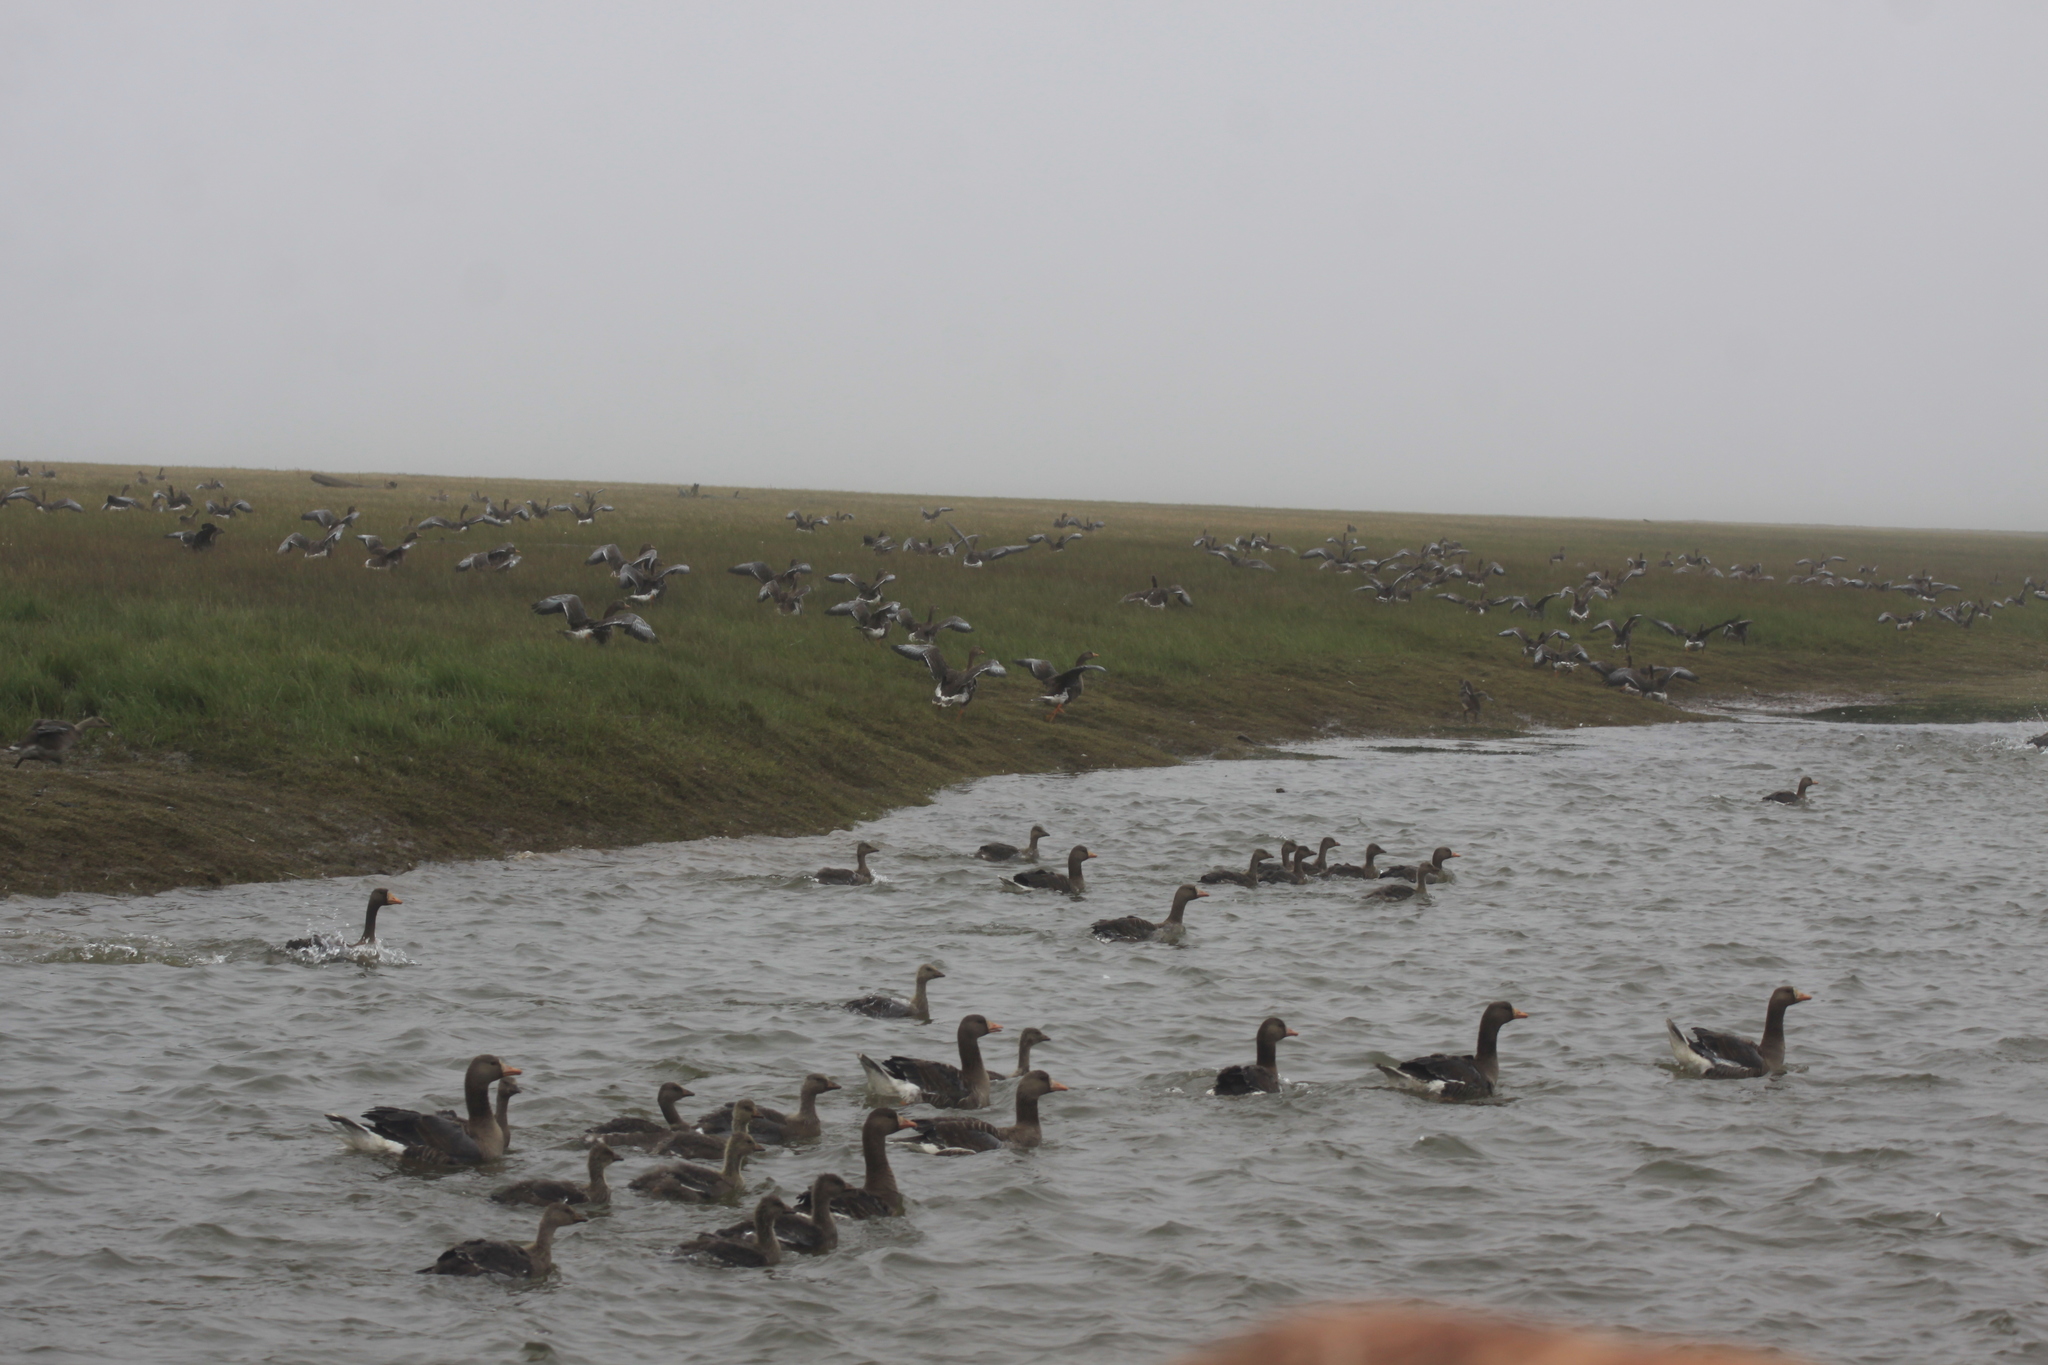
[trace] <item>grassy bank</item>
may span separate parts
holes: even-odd
[[[681,499],[674,487],[609,487],[611,512],[580,528],[568,514],[459,534],[431,530],[395,571],[369,572],[355,541],[324,561],[274,553],[307,507],[363,508],[357,528],[391,539],[408,519],[455,512],[472,492],[562,502],[577,486],[353,475],[374,488],[320,489],[303,474],[174,469],[179,488],[216,476],[258,510],[228,522],[217,548],[196,555],[163,538],[175,515],[97,510],[135,469],[64,466],[57,480],[11,480],[86,504],[83,514],[0,508],[0,717],[16,733],[37,716],[106,715],[118,732],[90,737],[66,767],[0,768],[12,817],[0,833],[0,890],[129,889],[402,867],[422,858],[838,826],[976,774],[1167,762],[1320,733],[1493,733],[1526,726],[1671,720],[1674,711],[1606,688],[1592,674],[1531,671],[1498,631],[1523,618],[1467,613],[1419,592],[1410,605],[1380,605],[1351,589],[1364,580],[1273,553],[1274,574],[1238,569],[1189,547],[1197,533],[1261,532],[1304,550],[1353,523],[1378,554],[1448,536],[1510,569],[1486,591],[1545,592],[1637,552],[1702,551],[1720,565],[1761,560],[1777,583],[1742,583],[1654,567],[1593,617],[1641,612],[1688,625],[1741,614],[1756,641],[1685,656],[1673,637],[1638,626],[1637,662],[1687,662],[1703,680],[1676,700],[1806,699],[1863,718],[2023,718],[2048,705],[2048,600],[2000,612],[1967,631],[1934,621],[1902,634],[1875,624],[1877,612],[1919,607],[1899,594],[1785,585],[1794,558],[1839,554],[1895,578],[1922,567],[1979,600],[2048,576],[2048,538],[2007,534],[1606,522],[956,499],[949,521],[991,543],[1017,543],[1069,510],[1109,523],[1056,555],[1043,547],[973,570],[954,559],[865,551],[862,533],[927,534],[910,497],[760,492]],[[1099,651],[1110,671],[1067,716],[1049,726],[1022,671],[988,682],[965,715],[935,711],[924,672],[822,610],[848,593],[820,580],[834,570],[897,573],[887,596],[969,618],[976,633],[942,641],[956,663],[974,643],[1005,659]],[[618,594],[586,554],[607,540],[695,566],[644,613],[661,643],[575,644],[527,609],[539,597],[573,590],[595,609]],[[729,564],[810,561],[817,589],[801,617],[778,617]],[[1197,607],[1160,612],[1118,603],[1152,576],[1186,585]],[[457,557],[511,539],[525,561],[507,574],[452,572]],[[1457,680],[1469,677],[1495,699],[1477,725],[1460,718]],[[806,535],[782,517],[793,507],[855,516]]]

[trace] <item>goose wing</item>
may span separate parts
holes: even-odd
[[[1003,1139],[996,1126],[984,1120],[962,1117],[918,1118],[913,1120],[917,1136],[910,1145],[924,1147],[934,1152],[967,1153],[998,1150],[1003,1146]]]
[[[969,1092],[959,1067],[943,1062],[897,1056],[885,1059],[879,1065],[884,1072],[898,1080],[918,1087],[936,1104],[945,1107],[942,1101],[963,1097]]]
[[[1716,1068],[1727,1068],[1762,1073],[1768,1069],[1768,1064],[1756,1044],[1736,1034],[1696,1027],[1692,1030],[1690,1042],[1693,1052],[1709,1061]]]
[[[1104,941],[1141,941],[1150,939],[1156,928],[1155,923],[1138,916],[1128,916],[1098,921],[1091,926],[1091,935]]]
[[[558,594],[533,603],[532,610],[536,615],[563,614],[573,629],[581,629],[590,624],[590,619],[579,596],[574,594]]]
[[[1400,1063],[1397,1069],[1399,1077],[1406,1077],[1411,1086],[1418,1086],[1440,1094],[1491,1094],[1493,1085],[1471,1055],[1432,1054]]]
[[[1049,661],[1035,658],[1019,658],[1012,660],[1017,666],[1025,668],[1040,682],[1051,682],[1057,674],[1058,666]]]
[[[936,682],[942,684],[946,681],[949,671],[941,653],[935,645],[915,645],[905,644],[892,645],[892,649],[901,656],[917,660],[925,664]]]
[[[364,1113],[362,1117],[368,1127],[379,1135],[404,1146],[409,1154],[432,1155],[453,1163],[475,1164],[484,1161],[484,1154],[460,1123],[449,1117],[381,1105]]]
[[[484,1239],[471,1239],[445,1251],[433,1266],[423,1269],[420,1273],[466,1276],[497,1274],[518,1278],[531,1278],[532,1264],[526,1249],[514,1244]]]
[[[776,572],[765,562],[751,561],[730,567],[728,572],[735,575],[750,576],[763,583],[767,583],[776,576]]]

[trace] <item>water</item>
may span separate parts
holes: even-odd
[[[1756,723],[1573,733],[1487,745],[1335,743],[1297,760],[985,781],[857,831],[883,847],[874,888],[819,888],[792,874],[850,861],[852,838],[726,840],[428,868],[388,881],[407,904],[383,914],[384,961],[304,964],[270,947],[312,928],[354,935],[372,879],[0,904],[7,1256],[0,1263],[6,1353],[30,1361],[773,1361],[1159,1359],[1296,1300],[1409,1294],[1654,1329],[1742,1336],[1839,1361],[1978,1361],[2048,1357],[2042,1250],[2048,1235],[2048,1011],[2033,973],[2045,938],[2037,852],[2044,762],[2011,726],[1898,728]],[[643,1203],[636,1195],[559,1239],[557,1279],[529,1288],[413,1275],[464,1236],[531,1237],[535,1219],[484,1199],[497,1184],[534,1174],[582,1175],[576,1133],[682,1079],[697,1111],[744,1093],[786,1107],[807,1070],[838,1076],[819,1147],[756,1159],[754,1188],[794,1190],[823,1168],[859,1177],[856,1051],[951,1058],[953,1023],[966,1011],[1053,1035],[1036,1060],[1072,1090],[1046,1100],[1047,1145],[1037,1153],[897,1160],[911,1216],[847,1228],[840,1252],[766,1274],[678,1262],[664,1252],[729,1213]],[[1085,931],[1095,917],[1163,912],[1177,882],[1259,845],[1329,832],[1354,856],[1371,838],[1408,857],[1445,841],[1466,854],[1427,908],[1360,909],[1357,883],[1231,891],[1194,905],[1185,947],[1099,945]],[[425,1178],[340,1149],[319,1114],[381,1103],[458,1103],[462,1063],[488,1050],[527,1070],[505,1168]],[[1791,1073],[1774,1081],[1702,1082],[1671,1074],[1662,1019],[1757,1032],[1766,993],[1782,982],[1816,996],[1789,1016]],[[1503,1033],[1505,1103],[1448,1107],[1386,1091],[1370,1059],[1470,1047],[1478,1012],[1503,997],[1532,1014]],[[1033,820],[1097,850],[1086,903],[998,890],[996,870],[961,855],[991,837],[1018,842]],[[1282,1095],[1222,1100],[1204,1094],[1217,1066],[1250,1059],[1252,1031],[1271,1012],[1301,1031],[1282,1047]],[[836,1002],[877,989],[904,994],[920,960],[940,963],[932,1028],[845,1015]],[[1805,770],[1824,780],[1808,811],[1759,803]]]

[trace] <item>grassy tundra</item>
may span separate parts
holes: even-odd
[[[1530,622],[1495,611],[1478,617],[1420,592],[1410,605],[1379,605],[1345,576],[1275,553],[1275,573],[1241,570],[1190,548],[1195,535],[1261,532],[1304,551],[1353,523],[1377,555],[1447,535],[1511,571],[1485,589],[1539,594],[1646,551],[1653,567],[1592,619],[1641,612],[1687,626],[1740,615],[1754,620],[1749,647],[1716,640],[1700,655],[1643,622],[1633,644],[1637,662],[1686,662],[1702,679],[1674,700],[1782,698],[1787,705],[1897,718],[2031,717],[2048,698],[2048,600],[2000,611],[1967,631],[1933,620],[1903,633],[1875,624],[1878,612],[1920,607],[1902,594],[1785,585],[1796,557],[1840,554],[1895,578],[1923,568],[1980,600],[2048,576],[2048,540],[2036,535],[1523,519],[956,498],[948,520],[990,544],[1017,543],[1067,510],[1109,523],[1056,555],[1043,547],[972,570],[955,559],[865,551],[860,535],[886,529],[899,541],[929,532],[912,497],[778,492],[682,499],[674,487],[611,487],[594,526],[561,514],[508,527],[428,532],[397,569],[371,573],[354,538],[323,561],[275,553],[306,508],[360,506],[359,530],[393,541],[408,520],[456,512],[473,492],[560,502],[582,486],[398,476],[398,488],[318,488],[302,473],[175,469],[180,489],[215,476],[258,510],[226,522],[217,547],[195,554],[168,539],[175,515],[98,510],[134,468],[62,466],[59,479],[10,479],[86,505],[84,514],[0,508],[0,715],[17,733],[38,716],[110,718],[63,766],[1,767],[11,817],[0,834],[0,890],[131,889],[403,866],[421,858],[839,825],[976,774],[1164,762],[1320,733],[1495,734],[1522,727],[1676,719],[1683,713],[1603,687],[1592,672],[1532,671],[1497,630]],[[975,633],[941,638],[956,665],[976,643],[1004,661],[1099,651],[1109,672],[1052,725],[1022,669],[988,681],[965,713],[936,711],[925,671],[822,611],[851,592],[821,581],[836,570],[897,573],[885,596],[971,620]],[[528,607],[549,594],[577,591],[595,611],[619,594],[588,552],[608,540],[695,567],[644,613],[661,642],[572,643]],[[797,557],[816,567],[805,614],[779,617],[729,565]],[[1665,551],[1702,551],[1719,565],[1761,560],[1777,583],[1733,582],[1654,567]],[[458,556],[514,540],[525,561],[505,574],[452,572]],[[1188,588],[1194,610],[1119,605],[1153,576]],[[783,517],[792,507],[856,517],[804,534]],[[1478,724],[1460,716],[1461,677],[1493,697]]]

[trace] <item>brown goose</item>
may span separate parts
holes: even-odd
[[[650,1148],[688,1125],[676,1109],[679,1100],[693,1096],[694,1092],[675,1082],[667,1082],[661,1086],[656,1098],[665,1122],[658,1123],[640,1116],[619,1116],[585,1129],[585,1140],[601,1140],[614,1147]]]
[[[824,1254],[836,1249],[838,1242],[834,1201],[852,1189],[838,1174],[826,1173],[816,1176],[804,1198],[809,1213],[786,1211],[779,1214],[774,1223],[774,1234],[784,1250],[808,1254]],[[710,1236],[743,1241],[757,1237],[757,1228],[751,1219],[719,1230]]]
[[[1456,879],[1452,871],[1444,866],[1446,860],[1463,856],[1445,846],[1439,846],[1421,867],[1427,872],[1429,880],[1448,883]],[[1379,875],[1383,879],[1414,880],[1417,869],[1417,865],[1399,865],[1382,869]]]
[[[867,865],[868,856],[880,851],[877,847],[862,840],[856,847],[856,867],[852,869],[832,867],[821,868],[812,875],[815,881],[826,885],[868,885],[873,883],[874,877]]]
[[[929,1060],[893,1056],[878,1064],[863,1053],[860,1057],[869,1097],[899,1105],[928,1103],[937,1108],[976,1109],[987,1107],[991,1080],[980,1053],[980,1039],[990,1033],[1001,1031],[1002,1025],[991,1023],[978,1013],[963,1017],[957,1031],[960,1066]]]
[[[1019,873],[1006,880],[1022,888],[1052,890],[1075,896],[1085,894],[1086,889],[1083,864],[1097,856],[1081,845],[1076,845],[1069,852],[1066,874],[1062,874],[1046,868],[1034,868]]]
[[[1281,851],[1276,865],[1263,866],[1257,871],[1262,884],[1274,884],[1291,881],[1293,873],[1292,864],[1299,845],[1294,841],[1289,839],[1283,841]]]
[[[501,1132],[505,1135],[508,1151],[511,1132],[509,1122],[509,1103],[512,1096],[523,1092],[514,1077],[509,1075],[500,1079],[497,1085],[494,1117]]]
[[[1016,1070],[1007,1074],[1004,1079],[1014,1079],[1021,1078],[1031,1070],[1030,1061],[1030,1052],[1036,1044],[1053,1042],[1051,1038],[1035,1026],[1027,1026],[1022,1032],[1019,1039],[1018,1062]]]
[[[1189,883],[1176,889],[1168,919],[1156,923],[1137,916],[1100,920],[1091,926],[1092,935],[1104,941],[1179,943],[1185,937],[1184,912],[1193,899],[1207,897],[1208,893]]]
[[[484,1239],[467,1240],[443,1252],[435,1264],[424,1268],[418,1273],[463,1276],[503,1275],[516,1279],[542,1279],[553,1270],[552,1241],[556,1228],[589,1221],[587,1216],[563,1203],[549,1204],[543,1214],[535,1240],[527,1245]]]
[[[862,1219],[902,1216],[904,1202],[889,1162],[887,1139],[892,1133],[914,1125],[891,1108],[878,1107],[871,1110],[862,1127],[862,1143],[865,1166],[864,1184],[861,1188],[843,1190],[832,1197],[832,1210],[838,1216]],[[796,1207],[799,1212],[814,1212],[810,1192],[799,1196]]]
[[[17,753],[16,767],[27,761],[40,761],[61,764],[66,753],[76,745],[85,730],[96,728],[113,729],[112,723],[97,716],[90,716],[74,724],[60,719],[40,719],[32,723],[15,749]]]
[[[935,683],[933,704],[942,708],[964,707],[971,703],[980,680],[983,676],[1005,677],[1007,673],[998,660],[991,659],[978,663],[977,659],[987,652],[979,647],[970,648],[965,666],[959,670],[951,668],[936,645],[897,644],[891,647],[898,655],[919,660],[926,665]]]
[[[918,1136],[906,1143],[934,1154],[956,1154],[998,1150],[1004,1147],[1033,1148],[1043,1143],[1037,1101],[1049,1093],[1069,1088],[1051,1080],[1046,1072],[1037,1069],[1026,1074],[1016,1087],[1016,1122],[1000,1127],[979,1119],[960,1117],[910,1119]]]
[[[373,946],[376,942],[376,923],[379,911],[386,906],[403,904],[402,899],[390,895],[387,888],[379,887],[370,892],[361,938],[351,943],[335,935],[321,934],[288,940],[284,946],[287,951],[341,952],[353,947]]]
[[[1257,1052],[1255,1064],[1228,1066],[1219,1070],[1212,1092],[1218,1095],[1240,1095],[1262,1092],[1269,1093],[1278,1092],[1280,1081],[1277,1066],[1277,1046],[1283,1038],[1300,1036],[1277,1017],[1268,1017],[1261,1024],[1255,1036]]]
[[[823,1074],[811,1072],[801,1083],[799,1109],[794,1115],[758,1105],[748,1133],[762,1143],[782,1145],[819,1138],[823,1129],[816,1107],[819,1094],[842,1089],[839,1084]],[[696,1126],[701,1132],[714,1135],[729,1132],[734,1105],[728,1104],[700,1116]]]
[[[505,1076],[522,1074],[519,1068],[506,1067],[498,1057],[486,1054],[475,1057],[465,1070],[464,1089],[468,1117],[458,1120],[448,1113],[431,1113],[381,1106],[364,1113],[362,1123],[331,1112],[324,1117],[337,1128],[344,1143],[354,1150],[398,1156],[421,1164],[472,1165],[499,1159],[505,1151],[506,1135],[499,1127],[491,1106],[490,1085]]]
[[[945,974],[928,962],[917,969],[914,990],[909,1001],[881,995],[864,996],[846,1002],[842,1007],[846,1011],[875,1018],[912,1018],[921,1023],[930,1023],[930,1015],[926,987],[930,980],[943,979]]]
[[[1048,661],[1030,658],[1014,660],[1017,664],[1027,669],[1047,690],[1039,700],[1054,704],[1054,709],[1042,718],[1049,721],[1063,713],[1066,706],[1077,700],[1084,690],[1085,673],[1089,671],[1108,671],[1102,666],[1087,661],[1099,657],[1095,651],[1085,651],[1077,657],[1075,665],[1065,670]]]
[[[687,1203],[712,1203],[732,1199],[745,1189],[742,1167],[746,1156],[765,1149],[746,1132],[754,1113],[753,1101],[742,1099],[735,1107],[733,1128],[725,1140],[723,1165],[716,1169],[688,1162],[674,1162],[645,1172],[630,1181],[630,1188],[645,1195]]]
[[[1278,867],[1268,866],[1261,869],[1262,881],[1268,883],[1301,885],[1307,884],[1310,878],[1305,867],[1311,850],[1307,845],[1295,844],[1282,858]]]
[[[1820,784],[1809,776],[1803,776],[1799,779],[1796,790],[1783,790],[1764,795],[1763,801],[1788,805],[1803,804],[1807,801],[1807,791],[1812,786]]]
[[[1376,880],[1380,874],[1375,864],[1376,858],[1385,854],[1386,850],[1376,843],[1370,843],[1365,851],[1363,864],[1341,864],[1331,865],[1327,870],[1327,876]]]
[[[1421,864],[1411,869],[1412,883],[1388,880],[1385,873],[1363,896],[1364,901],[1388,903],[1427,899],[1426,885],[1430,879],[1428,864]]]
[[[677,1248],[677,1254],[701,1255],[731,1265],[745,1267],[773,1267],[782,1260],[782,1245],[776,1234],[777,1220],[788,1212],[788,1206],[778,1197],[771,1194],[758,1201],[752,1222],[752,1234],[744,1240],[716,1235],[706,1235]]]
[[[605,1176],[605,1169],[619,1159],[617,1153],[602,1141],[591,1146],[587,1162],[588,1184],[556,1179],[531,1179],[514,1183],[492,1193],[491,1200],[504,1204],[528,1204],[545,1206],[556,1203],[572,1205],[609,1204],[612,1195]]]
[[[1328,860],[1330,850],[1340,846],[1335,838],[1326,836],[1320,841],[1315,860],[1312,864],[1296,864],[1303,872],[1312,877],[1326,877],[1331,871]]]
[[[1233,884],[1254,889],[1260,880],[1260,863],[1271,859],[1272,853],[1263,849],[1257,849],[1252,853],[1248,869],[1243,871],[1223,868],[1217,868],[1201,874],[1198,880],[1206,885]]]
[[[1042,826],[1034,825],[1031,829],[1027,846],[1023,849],[999,842],[993,842],[982,845],[973,855],[977,859],[990,862],[1005,862],[1017,859],[1034,862],[1038,860],[1038,845],[1041,839],[1050,835]]]
[[[1759,1077],[1784,1071],[1784,1012],[1793,1005],[1810,1000],[1812,996],[1783,985],[1769,996],[1765,1026],[1760,1043],[1752,1043],[1739,1035],[1695,1027],[1690,1038],[1671,1020],[1667,1019],[1667,1036],[1673,1056],[1680,1068],[1696,1076],[1715,1079]]]
[[[1400,1063],[1397,1068],[1379,1064],[1379,1069],[1400,1089],[1412,1093],[1450,1100],[1485,1098],[1494,1093],[1498,1080],[1497,1034],[1507,1022],[1530,1017],[1503,1000],[1491,1003],[1482,1014],[1475,1053],[1470,1055],[1434,1054]]]

